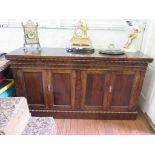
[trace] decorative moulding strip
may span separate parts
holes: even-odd
[[[51,62],[55,61],[59,62],[57,61],[63,62],[67,62],[65,61],[70,62],[81,62],[79,63],[84,62],[91,62],[102,61],[102,63],[135,63],[142,64],[146,64],[150,61],[146,60],[143,60],[145,61],[141,60],[140,61],[134,60],[128,60],[130,61],[126,60],[128,61],[124,60],[102,60],[99,58],[94,59],[96,60],[90,60],[90,57],[88,60],[84,58],[77,60],[79,59],[69,58],[64,59],[63,57],[64,60],[61,59],[63,58],[38,58],[32,59],[34,58],[24,58],[26,59],[22,58],[13,58],[9,57],[8,60],[15,61],[26,61],[24,60],[29,61],[40,61],[47,62],[47,61]]]
[[[62,111],[58,110],[29,110],[32,112],[59,112],[72,113],[101,113],[105,114],[108,113],[106,114],[114,113],[118,114],[121,113],[119,114],[123,113],[121,114],[125,113],[130,114],[128,113],[133,114],[137,114],[137,111],[133,112],[111,112],[103,111],[105,112],[101,111],[68,111],[62,110],[64,111],[60,110]]]

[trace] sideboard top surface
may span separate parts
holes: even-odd
[[[120,61],[118,60],[125,61],[141,61],[152,62],[153,60],[153,59],[147,56],[140,52],[133,52],[135,53],[130,52],[126,53],[123,55],[103,55],[99,54],[99,50],[95,50],[95,52],[91,54],[74,54],[66,52],[66,49],[64,48],[42,48],[42,50],[40,53],[35,51],[33,52],[28,52],[26,54],[22,47],[11,52],[6,55],[6,58],[10,60],[13,58],[28,59],[48,59],[59,58],[72,60],[72,59],[74,60],[79,59],[77,60],[84,59],[88,59],[93,60],[91,59],[97,60],[95,59],[110,60]]]

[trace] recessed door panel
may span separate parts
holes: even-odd
[[[68,73],[52,73],[53,85],[54,102],[54,105],[71,105],[71,75]]]
[[[32,71],[34,72],[23,71],[23,78],[24,84],[23,82],[24,88],[24,92],[26,93],[24,93],[27,98],[29,105],[35,107],[45,108],[44,99],[43,85],[42,72],[39,72],[35,71],[37,72]]]
[[[90,106],[103,106],[103,102],[104,88],[105,75],[101,74],[87,74],[86,91],[85,101],[85,105]]]
[[[83,71],[81,72],[82,90],[82,97],[81,108],[84,110],[103,110],[106,103],[105,104],[106,98],[106,92],[108,80],[108,73],[106,77],[106,72],[104,71],[97,71],[92,70],[88,71]]]
[[[115,71],[111,73],[111,83],[110,85],[111,89],[110,94],[111,92],[111,97],[109,103],[109,110],[114,111],[129,111],[129,105],[131,104],[131,100],[133,99],[135,91],[135,87],[137,86],[136,81],[136,72],[128,71]]]
[[[52,101],[51,106],[53,109],[57,109],[70,110],[74,109],[75,97],[75,89],[76,79],[76,75],[75,71],[69,70],[52,70],[51,73],[51,83],[50,81],[51,89],[51,99],[52,97],[51,103]]]
[[[124,74],[116,74],[115,77],[113,84],[113,89],[112,98],[111,105],[114,106],[128,106],[131,95],[132,88],[133,86],[134,78],[134,74],[130,75]]]

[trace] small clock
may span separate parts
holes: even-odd
[[[24,32],[24,41],[25,39],[24,47],[25,51],[27,48],[25,47],[32,47],[36,46],[38,48],[36,49],[40,51],[41,49],[38,36],[38,23],[35,24],[35,23],[30,20],[29,20],[24,24],[22,23],[23,28]]]
[[[77,29],[75,33],[76,36],[82,37],[82,30],[81,29]]]
[[[36,33],[34,31],[31,31],[27,32],[27,36],[26,34],[27,39],[31,39],[29,40],[34,39],[35,39]]]

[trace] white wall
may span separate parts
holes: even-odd
[[[127,27],[127,23],[123,24],[126,25],[125,29],[116,29],[115,26],[109,27],[112,30],[104,29],[91,29],[88,31],[88,35],[89,35],[92,41],[95,48],[107,48],[107,47],[110,43],[114,43],[115,44],[117,48],[122,48],[125,43],[127,40],[128,35],[130,31],[130,29],[126,29]],[[38,32],[39,34],[40,42],[42,47],[63,47],[65,48],[70,46],[70,40],[73,34],[74,29],[68,28],[56,28],[52,29],[39,28]],[[0,28],[0,51],[7,52],[9,52],[22,46],[24,42],[23,38],[23,32],[22,28]],[[143,32],[141,32],[138,37],[138,38],[134,43],[135,46],[138,51],[141,47],[141,43],[143,34]],[[119,23],[116,21],[112,23]],[[107,24],[106,27],[108,27]]]
[[[147,113],[155,125],[155,61],[149,65],[146,74],[144,82],[140,99],[140,105],[142,110]],[[148,55],[153,58],[155,58],[155,20],[153,20],[148,23],[148,24],[146,32],[144,36],[144,42],[142,48],[143,53],[147,54]]]

